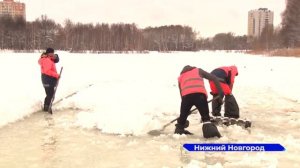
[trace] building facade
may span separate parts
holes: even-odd
[[[259,37],[266,26],[271,25],[273,26],[273,23],[274,13],[266,8],[260,8],[256,10],[252,10],[248,12],[248,36],[257,37]]]
[[[14,2],[14,0],[2,0],[4,1],[0,1],[0,16],[10,16],[14,18],[19,17],[23,17],[26,21],[26,17],[25,4],[20,2]]]

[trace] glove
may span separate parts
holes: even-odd
[[[211,138],[216,137],[220,138],[221,136],[221,135],[218,130],[216,126],[210,122],[205,122],[203,125],[202,129],[204,138]]]
[[[58,63],[59,61],[59,59],[58,54],[55,54],[54,53],[53,58],[54,63]]]

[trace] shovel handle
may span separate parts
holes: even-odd
[[[163,126],[163,130],[165,128],[174,122],[178,120],[176,119],[180,118],[178,116],[177,118],[172,120],[172,121],[167,124]],[[212,99],[208,101],[208,103],[212,102],[212,101],[217,99],[218,98],[220,97],[218,96],[217,96]],[[195,109],[191,110],[189,115],[193,112],[197,110],[197,108],[193,108]]]
[[[219,96],[217,96],[207,102],[208,103],[213,102],[211,101],[215,100],[219,98]],[[191,114],[198,109],[196,108],[195,108],[191,110],[190,113]]]

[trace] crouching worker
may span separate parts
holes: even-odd
[[[210,73],[214,75],[220,80],[224,82],[221,82],[221,87],[223,92],[225,96],[225,102],[224,117],[233,118],[237,119],[238,117],[239,119],[239,107],[234,96],[233,97],[232,91],[235,77],[238,75],[238,71],[236,66],[223,66],[225,67],[220,67],[215,69]],[[213,100],[212,103],[212,115],[217,117],[221,117],[221,111],[222,105],[219,101]],[[210,81],[211,94],[215,97],[219,94],[219,90],[216,87],[215,83],[212,81]]]
[[[47,48],[46,52],[42,53],[41,57],[39,59],[38,63],[40,64],[41,68],[41,75],[42,83],[46,93],[46,96],[44,100],[44,105],[43,109],[44,111],[48,111],[51,113],[52,111],[49,106],[54,95],[54,89],[56,85],[57,81],[59,77],[59,74],[57,73],[55,63],[57,63],[59,62],[59,58],[57,54],[54,54],[54,49],[52,48]]]
[[[187,118],[193,105],[195,105],[200,113],[203,124],[202,129],[204,138],[218,137],[222,137],[221,136],[216,126],[210,122],[209,109],[207,99],[207,93],[204,84],[203,78],[214,81],[219,91],[219,97],[217,100],[221,103],[224,96],[223,92],[220,86],[220,84],[217,78],[209,73],[199,68],[194,67],[187,65],[182,70],[178,79],[180,92],[182,101],[181,99],[180,115],[177,121],[175,132],[175,134],[192,134],[192,133],[184,129]]]

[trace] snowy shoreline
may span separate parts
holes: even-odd
[[[240,53],[210,52],[190,52],[160,53],[154,52],[146,55],[134,54],[108,54],[110,57],[98,57],[94,54],[76,54],[57,51],[62,60],[56,67],[65,66],[65,71],[62,77],[62,82],[58,89],[57,99],[61,98],[90,84],[95,84],[91,88],[84,89],[72,97],[59,104],[56,108],[71,108],[75,107],[95,111],[106,111],[98,117],[101,118],[103,114],[112,116],[124,114],[122,113],[113,114],[117,111],[123,111],[128,115],[139,120],[139,118],[149,118],[142,122],[150,122],[152,116],[161,117],[163,113],[174,116],[178,115],[179,103],[180,101],[177,88],[177,81],[178,74],[183,66],[187,64],[198,66],[209,72],[214,68],[218,66],[234,64],[238,66],[241,75],[237,78],[234,92],[239,102],[243,114],[243,107],[253,101],[252,99],[263,92],[270,93],[271,99],[275,99],[278,96],[295,103],[300,103],[300,95],[298,87],[299,81],[296,77],[300,60],[296,58],[268,57],[248,55]],[[41,103],[43,101],[44,91],[41,85],[39,68],[37,61],[39,54],[35,53],[18,53],[2,52],[0,55],[1,62],[4,63],[1,69],[4,74],[1,90],[2,96],[1,106],[0,110],[4,117],[0,120],[0,127],[28,115],[40,109]],[[261,101],[276,107],[279,102],[266,101],[261,97]],[[135,109],[142,109],[142,113],[137,110]],[[142,115],[136,118],[136,114]],[[98,122],[101,125],[104,121]],[[27,57],[17,57],[22,55]],[[283,106],[278,105],[279,109]],[[21,69],[21,72],[15,68]]]

